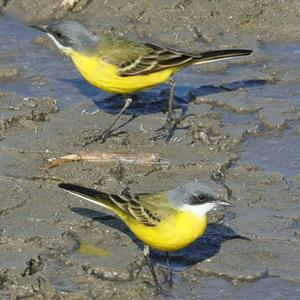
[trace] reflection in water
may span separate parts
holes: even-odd
[[[98,256],[102,257],[104,256],[108,256],[112,255],[112,253],[104,249],[105,248],[98,247],[94,245],[81,242],[80,241],[77,251],[78,253],[90,256]]]

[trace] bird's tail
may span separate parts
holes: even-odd
[[[77,185],[66,183],[62,183],[58,186],[63,189],[69,193],[88,201],[106,208],[116,212],[118,209],[115,204],[111,199],[112,195],[92,189],[84,187]]]
[[[228,59],[241,56],[246,56],[252,54],[253,50],[243,49],[226,49],[224,50],[219,50],[209,51],[203,52],[198,55],[193,55],[192,65],[193,64],[199,64],[208,62],[221,60]]]

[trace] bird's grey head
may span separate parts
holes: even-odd
[[[169,194],[169,201],[175,206],[180,209],[192,211],[200,215],[204,215],[212,209],[219,205],[228,206],[232,205],[230,203],[226,202],[216,195],[216,193],[207,185],[203,183],[196,181],[191,181],[180,186],[173,190],[168,192]]]
[[[55,43],[62,51],[67,52],[72,49],[72,50],[76,50],[82,52],[86,52],[92,49],[96,45],[98,41],[98,37],[96,36],[85,27],[79,23],[75,21],[66,20],[64,21],[57,21],[49,25],[35,25],[31,26],[31,27],[47,33],[52,39]]]

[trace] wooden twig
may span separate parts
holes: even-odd
[[[79,161],[86,161],[96,163],[122,162],[126,163],[137,164],[153,164],[158,163],[162,160],[158,153],[122,153],[118,152],[114,153],[93,151],[93,152],[84,153],[76,154],[71,154],[63,156],[56,158],[51,158],[46,161],[49,163],[49,168],[55,167],[63,164],[68,163]]]
[[[63,9],[68,10],[72,9],[80,0],[64,0],[60,3],[59,7]]]

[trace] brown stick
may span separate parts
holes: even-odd
[[[79,1],[80,0],[63,0],[59,6],[61,8],[68,10],[73,8]]]
[[[55,167],[63,164],[72,162],[81,161],[85,161],[97,163],[121,162],[127,163],[138,164],[153,164],[158,163],[162,160],[158,153],[121,153],[115,152],[117,153],[101,152],[94,151],[92,152],[76,154],[71,154],[63,156],[56,158],[51,158],[46,161],[50,164],[49,168]]]

